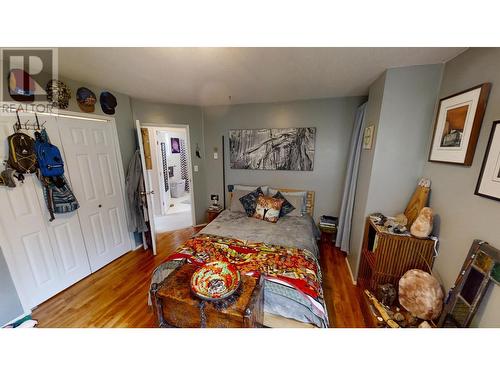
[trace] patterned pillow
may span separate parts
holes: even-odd
[[[274,194],[273,198],[281,199],[284,200],[280,211],[280,215],[278,216],[282,217],[288,214],[294,210],[295,210],[295,208],[279,191],[275,194]]]
[[[280,211],[284,202],[284,199],[280,199],[272,197],[264,196],[259,196],[257,199],[257,204],[255,212],[253,216],[255,218],[267,221],[272,223],[276,223],[279,219],[280,215]]]
[[[245,195],[239,199],[244,208],[247,215],[247,216],[252,217],[255,212],[257,204],[257,198],[264,195],[262,190],[259,186],[257,189]]]

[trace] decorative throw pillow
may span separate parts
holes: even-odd
[[[284,198],[288,200],[296,209],[288,215],[291,216],[304,216],[307,212],[306,202],[307,198],[307,191],[298,191],[286,192],[280,191]],[[274,196],[279,190],[274,188],[269,188],[269,195]]]
[[[247,216],[252,217],[254,214],[256,209],[257,203],[257,198],[264,195],[262,190],[259,186],[257,189],[245,195],[239,199],[244,208],[247,215]]]
[[[284,200],[283,204],[282,204],[279,216],[282,217],[288,214],[294,210],[295,210],[295,207],[282,195],[280,191],[279,191],[275,194],[274,194],[273,198],[275,198]]]
[[[257,203],[255,211],[253,217],[273,223],[275,223],[279,220],[281,208],[285,200],[277,198],[264,196],[259,196],[257,199]]]

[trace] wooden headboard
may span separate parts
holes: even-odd
[[[313,191],[307,191],[306,200],[306,213],[310,215],[312,218],[314,215],[314,208],[315,192]],[[304,190],[297,189],[283,188],[276,188],[272,187],[272,189],[277,190],[278,190],[285,193],[288,192],[295,192],[306,191]],[[229,196],[231,200],[232,198],[232,191]]]

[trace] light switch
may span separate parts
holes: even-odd
[[[198,165],[194,165],[194,172],[198,172]]]
[[[214,152],[214,159],[218,159],[218,153],[216,152]]]

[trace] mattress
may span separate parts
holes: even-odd
[[[263,242],[269,244],[298,248],[307,250],[319,260],[319,250],[317,244],[319,236],[319,231],[312,218],[308,215],[300,217],[286,216],[282,218],[276,223],[271,223],[250,217],[244,213],[225,210],[199,233],[239,239],[251,242]],[[266,313],[277,315],[306,323],[310,323],[318,327],[328,327],[328,320],[326,312],[326,307],[323,300],[313,302],[291,287],[278,283],[266,281],[264,289],[264,309]],[[325,312],[318,315],[318,307]]]
[[[309,215],[300,216],[287,216],[280,218],[277,223],[272,223],[251,217],[246,216],[246,214],[241,212],[233,212],[225,209],[220,215],[198,233],[216,235],[254,242],[261,242],[289,247],[295,247],[308,250],[312,253],[319,259],[319,250],[317,245],[317,241],[319,237],[319,231],[313,220]]]

